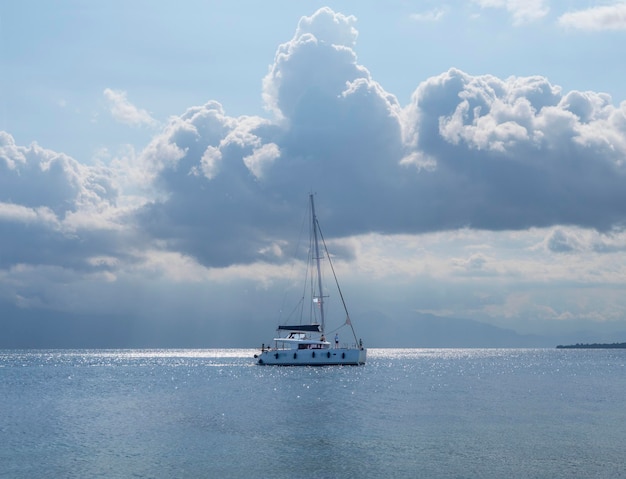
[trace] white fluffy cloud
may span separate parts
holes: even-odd
[[[105,167],[83,165],[69,157],[40,147],[35,144],[25,148],[17,145],[8,133],[0,132],[0,229],[2,236],[0,266],[9,267],[19,264],[46,264],[63,265],[78,269],[92,269],[88,260],[91,255],[109,253],[117,248],[112,238],[121,227],[119,213],[116,209],[116,203],[119,193],[111,171]]]
[[[555,224],[575,224],[588,227],[607,229],[624,224],[623,187],[626,175],[623,159],[626,152],[626,105],[613,106],[606,95],[587,92],[570,92],[564,95],[546,79],[539,77],[499,79],[491,76],[473,76],[454,69],[426,81],[417,89],[407,110],[411,123],[410,138],[417,138],[417,148],[438,164],[429,176],[429,187],[448,192],[448,201],[440,203],[442,222],[435,228],[443,228],[443,218],[461,225],[492,229],[517,229]]]
[[[0,132],[0,167],[2,167],[0,178],[0,199],[8,202],[30,207],[48,207],[59,217],[64,218],[69,214],[82,208],[95,207],[105,202],[110,203],[116,198],[117,191],[106,168],[86,166],[63,154],[44,149],[35,144],[25,147],[16,145],[14,139],[5,132]]]
[[[122,123],[132,126],[146,126],[153,127],[158,125],[157,121],[145,110],[138,108],[127,99],[127,93],[123,91],[115,90],[108,88],[103,92],[110,108],[110,112],[114,119]]]
[[[626,30],[626,3],[620,2],[608,5],[597,6],[583,10],[566,13],[559,17],[558,23],[565,27],[589,31],[618,30]]]

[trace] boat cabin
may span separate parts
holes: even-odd
[[[294,349],[298,350],[315,349],[330,349],[330,343],[326,341],[323,332],[318,324],[313,324],[309,325],[281,326],[277,327],[279,331],[287,331],[287,336],[274,338],[277,349]],[[311,333],[316,333],[320,334],[319,339],[314,339]]]
[[[307,339],[307,337],[305,333],[299,332],[291,332],[287,337],[290,339],[305,340]]]

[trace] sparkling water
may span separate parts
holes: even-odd
[[[626,440],[626,350],[474,349],[369,349],[365,367],[268,367],[254,365],[253,350],[108,350],[0,351],[0,477],[15,478],[500,478],[626,478],[624,451]]]

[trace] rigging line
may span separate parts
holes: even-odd
[[[292,257],[291,266],[289,273],[288,280],[289,285],[293,282],[295,275],[294,271],[298,262],[296,259],[298,258],[303,240],[305,229],[305,225],[310,224],[308,216],[305,208],[305,212],[302,216],[301,223],[297,240],[294,246],[294,252]],[[299,321],[301,325],[304,317],[304,301],[306,294],[306,280],[300,301],[296,304],[287,317],[283,319],[283,312],[285,308],[289,287],[286,285],[283,295],[282,303],[279,312],[279,324],[283,324],[283,321],[290,321],[297,309],[300,309]],[[305,273],[305,279],[308,275],[309,262],[307,258]]]
[[[294,307],[290,313],[286,316],[286,320],[290,320],[290,318],[294,317],[298,309],[300,309],[300,325],[302,322],[302,314],[301,309],[302,311],[302,305],[304,302],[305,297],[301,297],[297,304]]]
[[[347,325],[347,323],[345,323],[328,332],[329,336],[338,331]]]
[[[324,236],[320,227],[319,222],[315,219],[317,225],[317,229],[320,235],[324,249],[336,283],[337,287],[346,315],[346,322],[350,327],[352,331],[356,344],[359,343],[351,321],[347,307],[337,278],[331,258],[327,248]]]

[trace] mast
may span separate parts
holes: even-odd
[[[312,224],[314,240],[315,255],[317,271],[318,286],[319,294],[316,299],[320,307],[321,325],[321,332],[324,333],[325,329],[324,302],[323,297],[322,282],[320,260],[318,238],[318,227],[314,204],[314,197],[312,193],[310,195],[310,199],[312,218]]]

